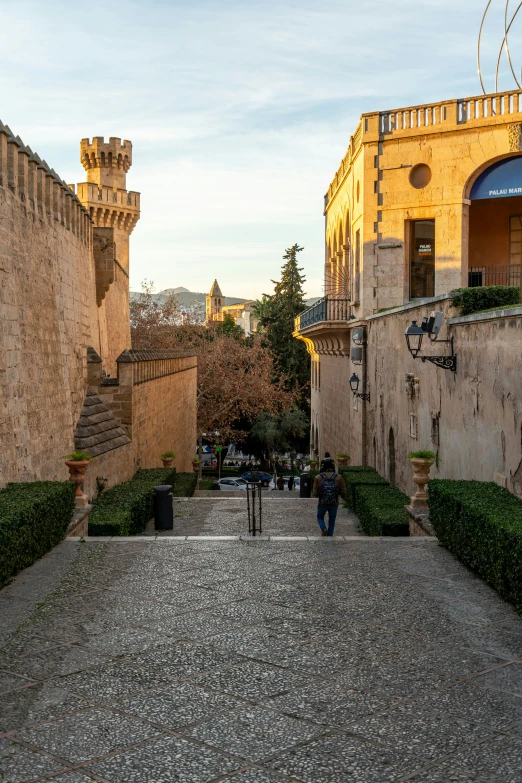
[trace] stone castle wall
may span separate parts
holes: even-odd
[[[62,457],[83,444],[92,455],[84,488],[90,500],[97,494],[97,476],[109,487],[131,478],[137,468],[161,466],[159,454],[172,448],[178,453],[177,469],[190,470],[196,442],[196,357],[181,356],[169,362],[132,361],[132,381],[118,385],[116,357],[130,348],[128,277],[116,255],[122,229],[93,225],[92,218],[70,187],[0,122],[0,488],[10,481],[65,480],[69,474]],[[103,370],[118,386],[108,387],[112,410],[97,416],[96,411],[103,406]],[[140,214],[137,194],[125,194],[125,205],[135,222]],[[128,428],[129,437],[117,427]],[[94,407],[92,395],[100,396]]]
[[[85,394],[84,378],[87,346],[91,345],[99,350],[94,268],[91,249],[92,235],[89,217],[72,193],[55,177],[22,152],[0,131],[0,484],[10,481],[63,478],[66,472],[61,457],[74,447],[73,431]]]
[[[439,467],[432,466],[431,477],[494,481],[522,497],[522,393],[520,369],[520,346],[522,338],[522,308],[460,318],[447,296],[422,304],[405,306],[396,311],[370,317],[366,320],[367,340],[365,366],[354,366],[347,356],[322,356],[321,389],[314,392],[312,400],[312,422],[318,421],[320,453],[328,450],[333,454],[346,450],[351,456],[353,464],[369,464],[409,494],[414,490],[408,452],[430,449],[439,454]],[[446,317],[440,338],[453,334],[457,365],[456,373],[413,358],[407,349],[404,331],[414,318],[419,323],[433,309],[443,309]],[[370,391],[370,402],[355,401],[347,383],[353,371],[361,378],[360,391]],[[432,343],[424,336],[421,354],[442,355],[450,353],[449,342]]]
[[[439,469],[432,467],[432,477],[496,481],[522,497],[522,394],[520,366],[520,346],[522,338],[522,307],[501,316],[490,313],[459,318],[446,297],[431,307],[424,305],[369,319],[368,341],[368,377],[370,381],[371,402],[368,408],[368,461],[386,476],[390,476],[390,429],[393,429],[396,483],[408,492],[413,489],[411,467],[407,455],[411,451],[428,449],[439,453]],[[413,318],[420,322],[432,307],[444,310],[449,319],[443,328],[441,338],[452,333],[457,361],[457,373],[411,358],[403,333]],[[432,345],[425,336],[421,354],[443,355],[450,352],[450,344],[440,342]],[[411,375],[413,383],[406,383],[406,374]]]
[[[175,373],[134,387],[132,437],[135,442],[140,461],[140,466],[161,466],[159,455],[168,450],[173,450],[177,456],[175,463],[176,469],[181,472],[192,472],[191,460],[195,457],[196,441],[196,410],[195,406],[197,374],[195,357],[188,357],[180,360],[181,368]]]

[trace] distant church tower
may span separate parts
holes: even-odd
[[[221,291],[217,280],[214,280],[214,282],[209,293],[206,298],[206,321],[219,321],[223,320],[222,309],[225,299]]]

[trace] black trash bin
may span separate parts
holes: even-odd
[[[300,477],[300,498],[310,498],[312,490],[312,478],[309,472],[305,473],[302,473]]]
[[[153,488],[155,492],[154,499],[154,518],[156,530],[173,530],[173,498],[171,493],[172,485],[160,485]]]

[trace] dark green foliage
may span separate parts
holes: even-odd
[[[75,485],[71,482],[31,482],[33,483],[9,484],[0,493],[0,586],[6,583],[10,577],[22,569],[29,566],[62,540],[71,521],[75,506]]]
[[[432,479],[428,486],[430,519],[440,543],[489,584],[504,598],[514,604],[518,610],[522,611],[522,502],[506,490],[493,483],[473,481],[454,481],[443,479]]]
[[[453,306],[461,308],[460,316],[464,316],[492,309],[502,309],[503,306],[520,303],[520,288],[515,286],[503,287],[505,286],[480,286],[482,287],[465,288],[457,289],[451,292]]]
[[[295,243],[291,248],[287,248],[283,257],[285,263],[282,268],[281,281],[274,281],[274,294],[270,296],[264,295],[263,300],[256,303],[255,311],[260,318],[260,326],[274,358],[277,377],[284,376],[288,381],[288,387],[292,389],[297,388],[304,398],[309,387],[310,359],[303,342],[292,337],[295,317],[306,309],[303,288],[305,278],[301,273],[303,269],[298,267],[297,254],[304,249]]]
[[[198,475],[192,471],[191,473],[177,473],[175,479],[172,491],[173,496],[178,497],[191,497],[196,489]]]
[[[401,490],[386,483],[380,484],[370,485],[357,485],[354,489],[356,512],[364,532],[371,536],[409,536],[409,516],[405,509],[405,505],[409,504],[409,498]]]
[[[343,478],[346,486],[346,503],[351,510],[356,511],[356,506],[355,491],[356,487],[366,485],[380,485],[389,486],[388,482],[378,474],[374,468],[367,466],[355,466],[351,467],[340,468],[339,472]]]
[[[157,485],[174,484],[176,477],[176,469],[168,468],[138,470],[132,480],[125,482],[105,491],[102,495],[93,502],[93,508],[89,517],[89,536],[129,536],[142,532],[153,515],[153,487]]]
[[[243,340],[245,335],[241,326],[236,323],[234,318],[229,313],[225,313],[222,321],[215,324],[215,332],[220,336],[225,336],[232,337],[237,340]]]

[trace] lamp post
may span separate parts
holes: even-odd
[[[352,392],[354,396],[368,402],[370,401],[370,392],[357,392],[360,384],[360,380],[358,376],[354,373],[349,380],[349,384]]]

